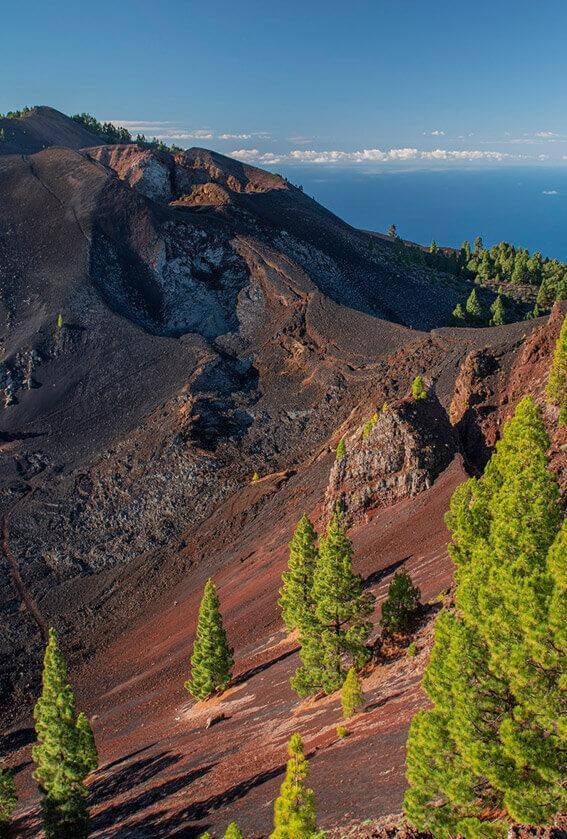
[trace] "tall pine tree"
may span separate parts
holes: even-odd
[[[68,682],[67,666],[58,646],[55,630],[51,628],[45,653],[42,683],[42,692],[34,710],[37,740],[32,752],[36,768],[34,775],[40,786],[46,839],[82,839],[88,834],[88,817],[84,779],[87,773],[81,754],[74,693]]]
[[[565,316],[556,345],[546,388],[546,393],[548,400],[559,407],[559,414],[558,423],[560,427],[567,424],[567,318]]]
[[[456,611],[442,613],[436,625],[435,642],[423,682],[434,708],[418,713],[412,722],[407,748],[407,774],[410,786],[405,799],[406,815],[415,826],[443,839],[450,836],[481,837],[505,836],[509,823],[546,824],[567,807],[565,787],[567,742],[567,710],[563,680],[567,665],[566,608],[566,527],[556,479],[547,466],[546,453],[549,441],[534,401],[525,397],[509,421],[482,478],[466,482],[454,494],[446,521],[452,532],[450,554],[456,566]]]
[[[313,586],[314,620],[300,635],[302,664],[292,680],[292,686],[303,696],[321,689],[330,694],[341,687],[351,663],[360,668],[369,658],[366,643],[371,630],[370,616],[373,612],[374,597],[371,592],[363,591],[360,577],[354,573],[352,565],[352,544],[348,538],[341,513],[337,508],[329,522],[325,536],[320,539],[319,555],[315,569]]]
[[[309,771],[309,766],[304,754],[301,736],[296,733],[291,736],[289,744],[289,758],[286,769],[286,777],[281,787],[280,795],[276,800],[274,807],[274,829],[269,839],[313,839],[317,836],[315,799],[313,791],[305,786]]]
[[[313,601],[312,597],[313,577],[318,554],[316,543],[317,535],[310,520],[307,515],[303,515],[298,524],[289,545],[289,560],[287,570],[282,576],[282,586],[278,603],[282,611],[282,616],[288,631],[301,627],[310,619],[313,611]]]
[[[185,687],[194,698],[201,700],[216,692],[222,692],[230,682],[233,664],[233,651],[229,646],[227,636],[223,625],[218,595],[214,584],[210,578],[206,583],[200,606],[191,662],[191,678],[185,683]]]

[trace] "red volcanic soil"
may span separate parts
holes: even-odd
[[[377,664],[363,681],[367,708],[349,724],[350,736],[339,742],[334,729],[341,720],[339,695],[299,703],[288,682],[298,661],[296,642],[284,635],[276,603],[280,577],[286,561],[286,546],[297,518],[306,507],[316,514],[331,463],[329,454],[300,476],[267,478],[245,489],[202,527],[197,537],[210,545],[212,563],[221,566],[215,575],[228,632],[235,649],[234,685],[220,699],[194,704],[183,690],[203,579],[188,575],[163,602],[155,603],[152,616],[143,618],[74,676],[79,704],[91,713],[102,765],[90,780],[94,837],[198,836],[205,828],[221,832],[235,818],[248,836],[269,833],[273,803],[284,773],[287,740],[294,730],[302,733],[310,760],[321,825],[333,826],[353,816],[361,819],[399,811],[404,787],[404,747],[408,724],[415,710],[425,701],[419,685],[430,642],[434,606],[430,606],[417,637],[418,655]],[[376,513],[371,520],[352,529],[357,569],[377,596],[377,615],[393,571],[404,565],[421,587],[424,602],[434,599],[451,584],[451,565],[446,552],[447,533],[442,519],[453,490],[466,476],[459,455],[429,490]],[[17,836],[37,835],[36,811],[30,796],[33,790],[27,764],[17,776],[26,810],[17,824]],[[223,548],[215,563],[221,515],[242,523],[239,538]],[[261,499],[264,521],[245,512]],[[220,713],[225,718],[206,729],[207,718]],[[15,761],[25,762],[27,751],[14,756]]]

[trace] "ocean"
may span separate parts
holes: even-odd
[[[288,167],[283,173],[294,183],[303,185],[305,192],[354,226],[384,232],[394,222],[400,237],[428,245],[434,238],[439,245],[459,246],[464,239],[471,241],[479,234],[488,246],[502,240],[540,251],[545,255],[567,261],[567,167],[526,167],[407,171],[374,174],[342,169]]]

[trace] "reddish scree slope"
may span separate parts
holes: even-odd
[[[282,779],[287,741],[294,730],[302,732],[312,765],[312,778],[323,823],[332,826],[349,814],[364,818],[399,810],[403,786],[404,743],[409,719],[423,699],[418,683],[427,651],[430,628],[428,624],[418,636],[419,655],[376,668],[364,682],[368,710],[354,721],[350,738],[338,743],[333,729],[341,720],[337,695],[314,702],[299,703],[288,682],[297,662],[296,644],[282,632],[276,601],[280,575],[286,560],[286,545],[294,523],[306,506],[317,515],[332,458],[328,455],[282,485],[282,478],[267,478],[247,489],[203,527],[200,537],[204,542],[221,520],[240,520],[257,501],[275,494],[274,503],[264,502],[267,527],[252,516],[243,524],[239,541],[224,550],[221,569],[216,575],[229,635],[235,647],[235,684],[221,700],[193,705],[184,692],[191,638],[203,580],[187,577],[154,611],[117,640],[78,675],[79,702],[95,715],[94,724],[103,764],[91,781],[94,836],[196,836],[210,825],[219,832],[234,817],[250,836],[269,831],[272,803]],[[459,455],[430,491],[381,511],[351,533],[356,551],[356,566],[381,601],[394,570],[404,564],[420,584],[425,601],[435,597],[451,583],[443,518],[451,493],[465,475]],[[35,817],[26,813],[18,823],[23,835],[34,835]],[[217,711],[229,718],[205,730],[206,719]],[[21,778],[23,790],[29,790],[29,780]]]
[[[155,599],[148,610],[131,627],[74,674],[80,705],[92,713],[102,764],[90,781],[94,837],[194,837],[209,826],[218,833],[235,817],[249,836],[263,836],[269,831],[273,801],[282,778],[287,740],[294,729],[302,732],[310,759],[322,826],[331,826],[399,811],[404,787],[404,745],[411,716],[425,702],[419,683],[430,645],[438,595],[452,583],[451,565],[446,552],[447,533],[442,519],[454,489],[466,476],[460,453],[426,492],[373,512],[351,529],[357,569],[377,596],[376,623],[392,572],[404,565],[419,584],[428,609],[416,637],[418,654],[378,665],[363,679],[368,707],[351,723],[351,737],[338,742],[334,730],[340,719],[339,696],[300,703],[289,687],[289,678],[298,661],[295,640],[284,635],[276,604],[280,576],[286,561],[286,544],[300,514],[307,509],[320,528],[324,495],[334,457],[325,447],[298,471],[276,473],[248,486],[220,505],[210,518],[187,534],[186,547],[165,559],[160,569],[165,579],[186,568],[175,587]],[[194,704],[183,691],[200,593],[208,573],[215,575],[236,660],[234,684],[221,700]],[[531,382],[530,390],[542,406],[551,431],[557,419],[553,410],[545,408],[543,392],[551,350],[564,313],[564,305],[524,343],[503,380],[485,382],[481,393],[492,392],[493,402],[483,410],[497,427],[519,398],[514,385],[521,373]],[[13,754],[24,804],[17,826],[17,835],[37,836],[38,822],[27,748]],[[565,431],[553,432],[554,465],[565,478]],[[479,404],[477,390],[459,391],[461,403]],[[206,719],[219,713],[224,717],[207,730]],[[206,551],[209,562],[193,564],[193,559]]]

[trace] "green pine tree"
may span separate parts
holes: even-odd
[[[9,770],[5,770],[0,767],[0,839],[5,839],[9,834],[11,819],[17,805],[17,797],[16,788],[12,772]]]
[[[395,573],[390,583],[387,597],[382,606],[381,620],[380,622],[385,635],[390,635],[400,632],[406,632],[410,627],[412,622],[419,610],[421,593],[418,587],[414,586],[411,577],[407,571],[403,570]]]
[[[278,603],[282,611],[283,620],[288,631],[301,627],[312,614],[313,610],[313,601],[312,597],[313,577],[318,554],[316,544],[317,534],[308,516],[304,514],[299,522],[289,545],[289,559],[287,569],[282,576],[282,586]]]
[[[438,248],[437,244],[435,240],[432,240],[432,241],[429,248],[429,253],[434,254],[438,253]]]
[[[34,775],[40,786],[45,831],[47,839],[81,839],[88,834],[88,814],[86,804],[85,770],[80,749],[74,693],[68,682],[67,666],[58,646],[55,630],[51,627],[45,654],[42,681],[42,692],[34,710],[36,725],[37,744],[33,747],[32,754],[36,767]]]
[[[360,678],[355,668],[352,666],[349,670],[341,691],[341,702],[344,719],[347,719],[355,715],[364,705],[365,701]]]
[[[567,807],[565,786],[567,739],[567,711],[563,681],[567,663],[566,547],[567,531],[556,478],[548,468],[546,453],[550,443],[535,404],[530,397],[523,399],[506,427],[482,478],[469,480],[455,491],[446,521],[452,533],[450,553],[456,567],[456,611],[443,611],[436,624],[435,641],[423,684],[434,708],[418,713],[412,722],[407,747],[407,776],[410,784],[404,807],[411,824],[442,839],[459,835],[466,837],[504,837],[510,823],[548,824]]]
[[[390,239],[396,239],[396,234],[397,236],[396,229],[397,231],[396,226],[395,224],[391,224],[388,229],[388,235]]]
[[[315,569],[313,587],[314,615],[312,623],[300,633],[301,650],[300,655],[302,664],[292,680],[292,686],[303,696],[321,689],[330,694],[341,687],[351,663],[359,667],[367,661],[369,656],[366,645],[371,629],[369,618],[373,612],[374,597],[371,592],[363,591],[360,577],[354,573],[352,566],[352,545],[347,536],[341,513],[337,508],[329,522],[325,536],[320,539],[318,560]]]
[[[61,314],[58,314],[57,319],[57,328],[60,329],[62,328],[63,324],[63,319]]]
[[[462,325],[465,320],[465,313],[461,303],[458,303],[455,307],[452,313],[452,317],[457,325]]]
[[[274,829],[270,835],[270,839],[313,839],[317,836],[315,799],[313,791],[306,786],[306,782],[309,772],[309,766],[304,754],[301,736],[297,732],[291,736],[289,744],[289,757],[286,770],[286,777],[281,787],[280,795],[276,800],[274,807]]]
[[[85,775],[89,774],[98,768],[98,754],[94,737],[90,723],[87,716],[84,712],[80,712],[77,718],[76,725],[78,737],[78,744],[79,754],[83,764]]]
[[[567,318],[565,316],[556,345],[546,388],[546,394],[548,401],[559,407],[559,416],[558,423],[560,427],[567,424]]]
[[[497,326],[498,325],[504,325],[506,321],[505,320],[505,310],[501,295],[499,294],[492,303],[490,308],[492,316],[490,321],[491,325]]]
[[[337,446],[336,453],[336,460],[339,460],[346,455],[346,443],[344,437],[342,437],[339,442]]]
[[[475,288],[474,287],[466,301],[465,309],[467,314],[472,321],[479,321],[482,317],[482,308]]]
[[[424,384],[424,381],[421,375],[417,375],[413,380],[411,388],[412,392],[412,396],[414,400],[419,400],[426,399],[428,394]]]
[[[210,578],[206,583],[200,606],[191,662],[191,678],[184,684],[187,690],[196,700],[202,700],[214,693],[225,690],[231,679],[233,663],[233,651],[229,646],[220,611],[219,598],[214,584]]]
[[[240,829],[235,821],[232,821],[228,826],[226,832],[225,830],[224,839],[244,839],[244,835]]]

